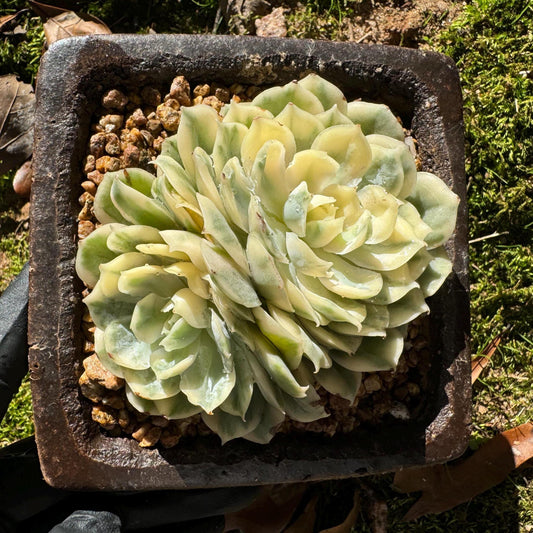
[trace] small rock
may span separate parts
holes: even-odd
[[[84,171],[86,174],[95,170],[95,159],[94,155],[88,155],[85,160]]]
[[[112,156],[116,156],[120,154],[120,141],[118,136],[114,133],[110,133],[106,135],[106,142],[105,149],[106,153]]]
[[[130,117],[133,123],[136,127],[142,127],[146,125],[147,121],[147,119],[145,115],[142,110],[143,109],[138,108],[136,109],[135,109]]]
[[[114,375],[102,366],[96,354],[94,354],[84,359],[83,364],[86,373],[89,378],[97,382],[107,389],[110,390],[119,390],[124,387],[124,380]]]
[[[102,156],[96,160],[96,168],[99,172],[103,173],[112,171],[116,171],[120,169],[120,159],[115,157],[107,156]]]
[[[16,194],[22,197],[26,198],[30,196],[32,180],[33,176],[32,161],[31,160],[25,162],[17,171],[14,177],[13,182],[13,188]]]
[[[184,76],[178,76],[173,79],[169,93],[170,97],[177,100],[181,105],[186,106],[191,106],[190,91],[190,87],[189,83]]]
[[[409,396],[414,397],[418,396],[420,393],[420,389],[419,385],[413,382],[408,382],[407,385]]]
[[[118,419],[115,414],[113,409],[103,406],[98,405],[93,407],[92,412],[92,419],[99,424],[105,429],[110,430],[114,428],[118,423]]]
[[[141,130],[140,132],[140,136],[143,141],[143,144],[147,147],[153,146],[154,140],[154,138],[151,133],[147,130]]]
[[[215,90],[215,92],[214,96],[219,100],[224,103],[228,103],[230,100],[230,92],[227,88],[220,87]]]
[[[108,394],[103,397],[102,402],[105,405],[113,408],[119,410],[125,408],[125,404],[124,400],[120,394]]]
[[[204,97],[209,95],[210,91],[210,87],[207,83],[202,85],[198,85],[194,88],[193,93],[194,96],[200,96]]]
[[[90,193],[86,192],[85,192],[78,198],[78,202],[80,206],[85,207],[88,202],[90,202],[88,203],[94,202],[94,198]]]
[[[105,133],[115,133],[119,131],[122,127],[125,118],[121,115],[115,114],[110,114],[102,117],[99,122],[100,125],[103,129]],[[96,158],[96,154],[94,154]]]
[[[92,181],[96,186],[100,185],[100,184],[103,179],[104,175],[100,172],[96,170],[93,171],[88,173],[87,176],[88,180]]]
[[[95,229],[95,227],[93,223],[89,220],[80,220],[78,224],[78,237],[81,241],[82,240],[92,233]]]
[[[105,93],[102,100],[102,104],[105,108],[110,109],[116,109],[122,111],[128,102],[128,97],[120,91],[115,89],[111,89]]]
[[[156,118],[152,118],[147,121],[146,126],[146,130],[150,132],[152,136],[156,137],[160,134],[162,130],[162,126],[161,121]]]
[[[163,105],[157,106],[156,114],[161,123],[166,130],[173,132],[177,131],[180,120],[181,114],[180,112],[175,110],[170,107]]]
[[[161,96],[160,92],[156,89],[152,87],[144,87],[141,92],[141,96],[146,105],[156,107],[161,103]]]
[[[97,403],[101,401],[104,394],[105,394],[105,390],[102,386],[95,382],[89,379],[85,371],[80,377],[78,381],[82,393],[84,397],[88,398],[91,402]]]
[[[147,422],[134,432],[132,433],[132,437],[139,442],[140,447],[151,447],[156,445],[159,440],[162,431],[160,427],[154,426]]]
[[[139,163],[140,155],[140,151],[138,147],[133,145],[127,145],[123,152],[122,159],[122,164],[124,168],[136,167]]]
[[[178,100],[174,99],[175,98],[168,97],[163,104],[177,111],[181,108],[181,105]]]
[[[209,96],[204,98],[203,99],[203,104],[208,105],[212,107],[219,113],[223,106],[223,102],[222,102],[215,96]]]
[[[152,424],[159,427],[164,428],[166,428],[169,424],[169,419],[166,418],[162,416],[153,416],[151,419]]]
[[[286,37],[287,31],[286,21],[283,13],[284,11],[283,7],[277,7],[269,14],[255,20],[256,35],[263,37]]]
[[[381,381],[378,375],[376,374],[371,374],[364,380],[363,384],[367,392],[372,393],[370,392],[375,392],[381,389]]]
[[[121,428],[124,429],[128,427],[130,425],[131,419],[129,412],[125,409],[124,408],[119,410],[118,417],[118,422]]]
[[[94,196],[96,193],[97,188],[96,187],[95,183],[89,180],[82,182],[81,186],[85,191]]]
[[[105,133],[97,133],[92,135],[89,141],[89,150],[91,155],[96,159],[97,159],[103,156],[105,152],[105,146],[107,142]]]
[[[178,433],[174,433],[166,429],[164,429],[161,434],[160,438],[160,442],[163,447],[168,449],[173,447],[177,445],[181,439],[181,435]]]

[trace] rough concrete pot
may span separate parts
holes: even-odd
[[[463,148],[462,104],[457,71],[450,59],[433,53],[390,47],[323,42],[215,36],[116,36],[65,39],[53,45],[44,57],[39,75],[32,198],[30,306],[30,362],[37,442],[45,480],[57,487],[81,489],[138,490],[199,488],[339,478],[388,471],[404,467],[444,462],[461,454],[468,441],[470,414],[469,311],[468,300],[466,211]],[[92,423],[89,404],[80,398],[77,382],[82,355],[80,332],[81,313],[81,284],[75,273],[77,199],[91,116],[105,89],[167,83],[181,73],[193,82],[206,81],[267,85],[286,83],[311,70],[339,85],[350,100],[359,97],[388,104],[414,132],[424,170],[436,172],[461,198],[458,227],[447,247],[455,269],[439,293],[431,299],[432,386],[425,407],[415,420],[393,421],[369,430],[361,429],[331,438],[314,435],[277,435],[268,446],[236,441],[221,446],[216,436],[198,438],[168,451],[142,449],[132,439],[107,437]]]

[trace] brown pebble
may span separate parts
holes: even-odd
[[[85,341],[83,350],[85,354],[86,353],[90,353],[94,352],[94,344],[88,341]]]
[[[84,181],[81,185],[84,190],[90,194],[94,196],[96,193],[97,188],[96,187],[95,183],[89,180],[88,181]]]
[[[158,442],[160,438],[162,430],[160,427],[153,426],[145,435],[143,439],[139,443],[139,447],[151,447],[155,446]]]
[[[180,121],[181,113],[163,104],[157,107],[156,114],[164,128],[169,131],[173,132],[177,131],[178,127]]]
[[[89,220],[80,220],[78,224],[78,239],[83,240],[95,230],[95,227],[93,223]]]
[[[14,177],[13,182],[13,189],[17,195],[26,198],[30,196],[33,174],[32,164],[31,160],[25,162],[17,171]]]
[[[99,360],[97,355],[94,354],[84,359],[83,365],[89,378],[96,381],[107,389],[115,391],[124,387],[124,380],[116,376],[103,367]]]
[[[198,105],[202,104],[204,96],[198,96],[193,99],[193,105]]]
[[[413,382],[408,382],[407,385],[409,396],[414,397],[418,396],[420,393],[420,389],[419,385]]]
[[[143,141],[144,145],[148,147],[152,146],[154,141],[154,138],[150,132],[146,130],[141,130],[140,132],[140,136]]]
[[[136,127],[142,127],[146,125],[147,121],[147,119],[142,109],[138,108],[133,111],[133,112],[131,116],[133,123]]]
[[[152,87],[144,87],[141,92],[141,96],[145,104],[149,106],[157,107],[161,102],[161,96],[160,92],[156,89]]]
[[[181,108],[181,105],[178,100],[170,97],[165,100],[164,105],[168,106],[177,111]]]
[[[155,139],[154,138],[153,146],[154,150],[159,153],[161,150],[161,146],[165,139],[162,137],[160,136]]]
[[[143,439],[146,434],[152,426],[148,423],[144,423],[146,424],[143,424],[139,427],[132,433],[132,437],[136,440],[139,441]]]
[[[180,434],[173,433],[165,429],[164,429],[161,434],[160,438],[160,442],[162,446],[168,449],[173,447],[177,445],[181,438]]]
[[[160,134],[162,130],[162,126],[161,121],[156,118],[152,118],[147,121],[146,126],[146,130],[150,132],[152,136],[156,137]]]
[[[228,89],[226,88],[220,87],[215,90],[215,92],[214,96],[219,100],[224,103],[228,103],[230,100],[230,93]]]
[[[120,394],[108,394],[103,397],[102,402],[105,405],[113,408],[119,410],[125,408],[125,402]]]
[[[92,408],[92,419],[99,424],[105,429],[110,430],[114,428],[118,423],[118,419],[113,409],[101,405],[97,405]]]
[[[85,206],[87,202],[92,202],[94,201],[94,197],[89,193],[87,192],[83,192],[78,199],[78,203],[83,207]]]
[[[128,427],[130,425],[131,419],[130,415],[128,410],[123,408],[119,410],[118,417],[118,422],[121,428],[124,429]]]
[[[178,76],[173,79],[169,93],[171,98],[176,99],[181,105],[186,106],[191,106],[190,91],[190,86],[188,82],[184,76]]]
[[[363,384],[367,392],[371,393],[377,391],[381,389],[381,381],[378,375],[376,374],[370,374],[363,382]]]
[[[210,85],[206,84],[202,84],[204,85],[198,85],[194,88],[193,93],[194,97],[200,96],[204,97],[209,95],[211,90]]]
[[[106,139],[107,143],[106,142],[105,149],[106,153],[112,156],[120,155],[120,141],[118,136],[114,133],[110,133],[106,135]]]
[[[122,166],[125,168],[136,167],[139,163],[140,155],[140,151],[138,147],[134,145],[129,145],[123,150],[122,161]]]
[[[209,96],[205,98],[204,98],[202,103],[206,105],[208,105],[212,107],[218,112],[220,112],[221,108],[223,107],[223,103],[215,96]]]
[[[162,416],[152,416],[151,420],[152,424],[159,427],[164,428],[168,426],[170,421],[166,418]]]
[[[111,115],[106,115],[100,119],[99,123],[102,127],[105,133],[114,133],[118,132],[121,128],[125,118],[121,115],[113,114],[109,114]],[[96,154],[94,154],[96,158]]]
[[[83,372],[78,381],[83,396],[95,403],[101,402],[103,396],[105,393],[105,389],[100,385],[97,382],[91,381],[85,372]]]
[[[116,109],[122,111],[128,102],[128,99],[126,95],[120,91],[115,89],[111,89],[105,93],[102,100],[102,104],[105,108],[110,109]]]
[[[97,133],[92,135],[89,141],[89,149],[90,153],[95,159],[99,158],[104,155],[105,151],[105,146],[107,142],[105,133]]]
[[[120,159],[116,157],[108,156],[107,155],[101,157],[96,160],[96,168],[99,172],[103,173],[112,171],[116,171],[120,169]]]
[[[236,83],[230,86],[230,92],[234,94],[235,95],[243,93],[245,91],[245,87],[240,84]]]
[[[84,169],[84,171],[86,174],[95,170],[95,159],[94,155],[88,155],[85,160]]]
[[[104,177],[104,175],[100,172],[96,170],[93,171],[87,174],[87,178],[98,186],[102,181]]]

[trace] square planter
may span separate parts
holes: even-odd
[[[467,259],[466,196],[463,154],[462,103],[457,71],[450,59],[434,53],[391,47],[297,40],[241,37],[160,35],[150,36],[117,35],[66,39],[53,45],[43,59],[38,79],[32,202],[30,300],[29,312],[30,364],[37,441],[43,475],[52,486],[74,489],[137,490],[201,488],[330,479],[384,472],[406,467],[447,461],[461,454],[468,442],[471,404]],[[431,317],[430,349],[432,354],[429,392],[417,416],[408,420],[391,419],[371,429],[360,427],[351,432],[330,437],[313,434],[279,434],[266,446],[239,440],[221,446],[217,436],[199,437],[169,450],[141,449],[133,439],[105,436],[91,419],[89,403],[81,397],[77,381],[83,356],[80,327],[83,310],[80,282],[74,270],[79,187],[92,116],[106,90],[117,87],[136,88],[151,84],[169,84],[175,75],[183,75],[192,82],[242,83],[263,86],[280,85],[313,71],[339,86],[350,100],[360,98],[387,104],[416,137],[423,169],[439,175],[461,199],[456,232],[446,246],[453,264],[453,272],[438,293],[430,299]]]

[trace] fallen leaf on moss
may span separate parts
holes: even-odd
[[[484,349],[481,355],[473,358],[471,364],[471,380],[472,384],[476,381],[484,369],[489,364],[492,357],[496,351],[504,335],[509,329],[508,326],[504,331],[495,337]]]
[[[438,514],[470,500],[477,495],[502,482],[510,472],[533,457],[533,424],[526,423],[497,435],[483,445],[471,456],[457,463],[449,465],[438,465],[415,469],[410,469],[397,472],[394,479],[394,485],[402,492],[422,491],[422,496],[410,509],[403,519],[409,521],[428,514]]]
[[[101,21],[89,20],[85,20],[75,13],[71,11],[65,11],[65,12],[51,18],[45,22],[43,26],[46,39],[48,46],[57,41],[66,38],[75,36],[99,34],[112,34],[111,30]]]
[[[290,521],[306,490],[306,484],[286,484],[265,486],[251,505],[239,511],[225,514],[225,526],[224,533],[236,530],[245,533],[281,533]]]
[[[4,173],[20,165],[31,156],[33,145],[33,131],[35,108],[35,97],[32,86],[17,80],[16,75],[9,74],[0,77],[0,173]]]
[[[75,2],[72,0],[55,0],[53,4],[44,3],[33,0],[28,0],[28,3],[36,15],[38,15],[43,21],[61,14],[67,11],[72,11],[74,7]]]

